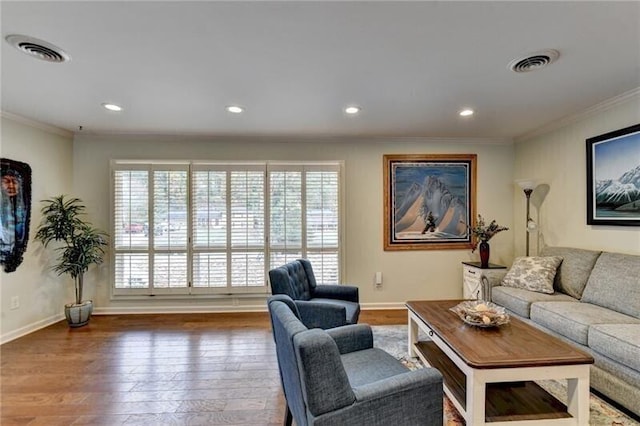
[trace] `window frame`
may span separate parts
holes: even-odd
[[[271,254],[274,249],[271,244],[271,173],[281,171],[301,171],[301,218],[302,234],[301,249],[302,257],[306,257],[309,252],[316,253],[333,250],[325,247],[309,250],[307,236],[307,208],[305,176],[310,171],[337,172],[337,284],[342,282],[344,263],[344,233],[346,218],[344,212],[345,187],[344,182],[344,161],[297,162],[261,161],[145,160],[110,160],[110,224],[113,237],[110,242],[111,248],[110,294],[112,299],[128,298],[137,299],[155,296],[162,298],[222,298],[266,295],[271,294],[268,273],[271,268]],[[157,249],[154,245],[155,232],[148,231],[148,247],[143,249],[132,248],[116,249],[115,233],[116,229],[116,171],[121,170],[143,170],[148,172],[148,229],[154,229],[154,170],[186,170],[187,174],[187,243],[184,251],[187,257],[187,283],[186,287],[160,288],[153,286],[154,260],[154,253],[173,253],[173,250]],[[264,264],[264,284],[259,286],[232,286],[231,269],[231,258],[234,251],[248,252],[247,247],[233,248],[231,241],[231,213],[230,175],[232,171],[259,170],[263,172],[263,189],[262,193],[264,232],[261,247],[251,247],[263,254]],[[224,248],[198,247],[194,244],[195,232],[193,215],[196,208],[193,189],[194,173],[198,171],[226,171],[226,244]],[[149,281],[147,288],[116,288],[116,258],[119,253],[145,253],[149,255]],[[226,273],[227,285],[223,287],[194,287],[194,261],[196,253],[227,253]]]

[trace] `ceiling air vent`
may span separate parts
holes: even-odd
[[[533,53],[522,58],[518,58],[511,61],[508,66],[513,72],[521,73],[533,71],[543,68],[556,61],[559,56],[558,50],[548,49]]]
[[[6,37],[6,41],[20,51],[28,55],[45,61],[57,63],[65,62],[71,60],[71,58],[68,54],[58,47],[48,42],[31,37],[22,35],[13,34]]]

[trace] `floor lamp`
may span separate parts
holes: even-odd
[[[536,186],[536,180],[524,179],[515,182],[521,187],[525,194],[526,198],[526,256],[529,256],[529,248],[530,232],[534,232],[537,228],[537,224],[531,219],[530,214],[530,199],[533,192]]]

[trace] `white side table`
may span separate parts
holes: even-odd
[[[506,268],[506,266],[489,263],[488,268],[481,268],[481,262],[463,262],[463,299],[479,299],[488,301],[490,298],[489,292],[483,288],[482,277],[485,276],[489,278],[493,275],[498,274],[502,274]]]

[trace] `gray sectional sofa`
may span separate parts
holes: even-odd
[[[539,256],[559,256],[563,258],[554,279],[554,294],[547,294],[501,285],[502,275],[491,275],[491,301],[504,307],[523,320],[571,343],[592,355],[595,361],[591,368],[591,387],[640,416],[640,256],[561,247],[545,247]]]

